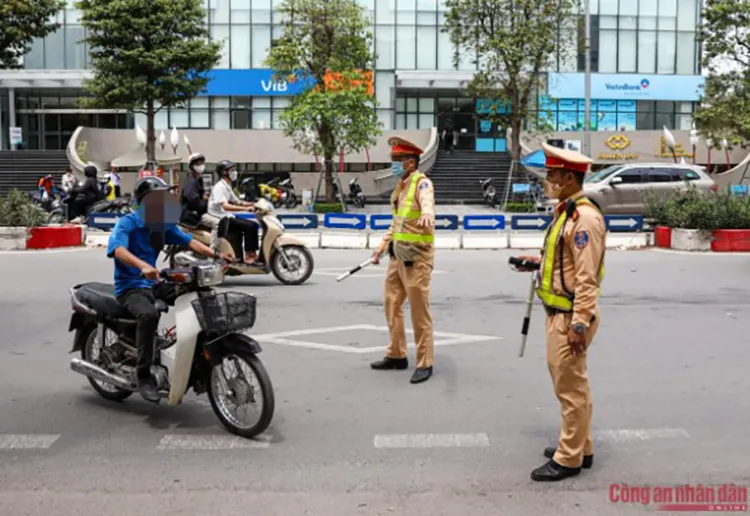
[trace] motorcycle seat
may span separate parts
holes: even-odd
[[[76,293],[76,297],[80,302],[96,311],[97,313],[104,314],[114,318],[125,319],[133,319],[133,316],[120,304],[115,295],[114,285],[94,282],[84,284],[77,288]],[[164,301],[156,299],[155,306],[158,312],[168,312],[168,306]]]

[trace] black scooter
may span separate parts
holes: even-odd
[[[361,187],[358,183],[358,178],[354,178],[349,181],[349,202],[360,208],[364,208],[366,201],[363,191]]]

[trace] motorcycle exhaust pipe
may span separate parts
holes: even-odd
[[[73,358],[70,363],[71,370],[78,373],[96,380],[109,383],[121,389],[134,391],[137,387],[125,378],[112,374],[97,366],[89,362],[77,358]]]

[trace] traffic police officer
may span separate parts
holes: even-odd
[[[531,479],[538,481],[555,481],[579,474],[582,468],[590,468],[593,463],[593,442],[591,436],[592,400],[587,376],[586,361],[587,350],[597,330],[600,321],[597,297],[604,270],[606,227],[599,207],[583,195],[583,179],[593,161],[580,153],[543,144],[547,172],[545,192],[548,197],[559,200],[554,217],[546,233],[541,257],[522,257],[539,265],[537,293],[546,310],[547,361],[555,392],[561,405],[562,426],[557,447],[545,448],[544,455],[551,460],[531,473]]]
[[[433,373],[434,353],[433,323],[430,308],[430,283],[434,262],[434,235],[435,213],[434,189],[431,181],[416,169],[423,150],[413,143],[400,137],[391,137],[388,142],[391,147],[392,171],[399,181],[390,199],[393,217],[391,226],[380,245],[372,255],[373,263],[377,264],[381,256],[388,250],[390,260],[385,281],[385,311],[390,333],[390,342],[385,358],[371,364],[372,368],[378,370],[406,369],[408,365],[406,337],[404,323],[403,304],[407,298],[410,305],[417,351],[417,366],[410,383],[420,383],[429,379]]]

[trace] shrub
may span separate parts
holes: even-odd
[[[313,213],[342,213],[343,209],[341,203],[317,203],[313,205]]]
[[[536,208],[534,202],[508,202],[505,206],[505,211],[511,213],[532,213],[536,211]]]
[[[48,221],[48,214],[41,207],[36,204],[25,194],[18,190],[12,190],[7,198],[0,197],[0,227],[35,227],[43,225]]]
[[[750,198],[734,196],[728,191],[713,193],[704,193],[691,186],[686,192],[677,192],[673,194],[660,196],[650,195],[646,197],[646,217],[649,222],[654,225],[683,229],[692,229],[708,231],[719,229],[750,229]]]

